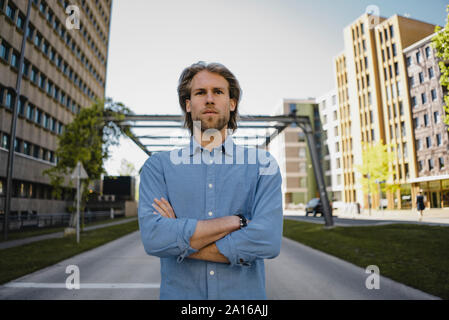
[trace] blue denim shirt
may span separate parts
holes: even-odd
[[[184,148],[154,154],[145,163],[141,172],[138,215],[143,246],[148,254],[160,257],[161,267],[161,276],[160,299],[210,299],[214,300],[223,299],[233,300],[240,299],[266,299],[264,260],[276,257],[280,253],[283,219],[281,185],[281,177],[277,162],[266,150],[237,146],[233,142],[230,134],[224,143],[210,152],[199,145],[195,139],[191,136],[190,144]],[[187,258],[197,250],[190,247],[190,239],[194,233],[197,221],[210,219],[242,213],[250,222],[248,226],[229,234],[216,242],[217,249],[229,260],[231,264],[217,263]],[[169,201],[176,215],[176,220],[153,214],[153,201],[162,197]]]

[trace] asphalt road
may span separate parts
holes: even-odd
[[[146,255],[142,246],[139,233],[135,232],[122,238],[49,267],[15,280],[0,287],[0,299],[27,299],[72,300],[81,299],[92,300],[125,299],[151,300],[159,298],[160,268],[158,258]],[[305,299],[433,299],[434,297],[390,280],[381,276],[379,280],[379,289],[368,289],[365,285],[367,278],[371,276],[363,269],[285,238],[283,238],[281,254],[274,260],[266,260],[267,294],[269,299],[284,299],[288,300]],[[76,265],[79,269],[80,289],[66,289],[67,278],[72,285],[73,271],[66,273],[67,266]]]

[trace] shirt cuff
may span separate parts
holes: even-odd
[[[232,242],[232,238],[228,235],[223,238],[215,242],[217,248],[220,252],[223,255],[229,260],[231,267],[238,266],[244,266],[248,267],[252,264],[248,261],[250,257],[244,256],[246,255],[240,253],[239,255],[235,249],[235,247]]]
[[[178,224],[178,231],[177,244],[181,252],[177,259],[177,262],[180,263],[184,260],[184,258],[199,250],[190,247],[190,239],[194,233],[196,228],[197,220],[193,219],[185,219],[183,222]]]

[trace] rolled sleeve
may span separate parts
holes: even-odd
[[[177,262],[182,262],[186,256],[198,251],[190,246],[190,239],[193,235],[196,229],[197,219],[191,219],[181,218],[173,219],[164,217],[158,214],[153,214],[154,210],[152,206],[154,199],[163,197],[168,199],[165,181],[164,181],[162,164],[156,155],[152,155],[145,163],[141,173],[141,180],[139,190],[139,204],[138,211],[140,232],[143,245],[146,252],[150,255],[154,255],[159,257],[178,256]]]
[[[270,174],[259,174],[251,215],[251,221],[248,226],[232,233],[217,241],[216,245],[221,254],[227,257],[232,266],[238,265],[243,266],[249,265],[256,259],[270,259],[279,255],[280,251],[282,236],[283,219],[282,200],[282,193],[281,189],[282,179],[278,168]]]

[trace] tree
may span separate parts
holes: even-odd
[[[444,106],[445,113],[444,122],[449,126],[449,97],[448,93],[449,89],[449,4],[446,10],[448,14],[445,27],[436,26],[435,30],[436,34],[432,39],[432,43],[434,48],[436,52],[436,56],[440,59],[439,63],[439,67],[441,74],[440,79],[440,83],[443,88],[445,105]]]
[[[377,195],[379,189],[378,182],[391,180],[392,173],[389,168],[389,164],[393,158],[393,153],[388,151],[389,146],[382,143],[382,141],[379,141],[374,144],[362,143],[362,165],[356,165],[356,168],[362,176],[360,180],[364,193],[369,195],[370,198],[372,194]],[[381,188],[382,191],[391,190],[395,188],[394,185],[388,184],[385,183]]]
[[[102,174],[106,173],[104,166],[104,161],[110,157],[109,148],[110,146],[119,144],[119,138],[124,134],[132,134],[127,126],[123,129],[115,123],[118,121],[123,120],[125,115],[131,113],[129,109],[121,103],[116,103],[109,99],[95,102],[90,108],[82,108],[79,113],[72,122],[67,125],[62,135],[58,137],[59,143],[58,147],[55,153],[57,160],[56,166],[44,171],[43,174],[49,176],[53,189],[53,196],[57,199],[62,199],[62,186],[80,160],[88,175],[88,179],[82,180],[82,195],[81,208],[83,208],[89,193],[88,186],[95,180],[100,179]],[[72,180],[68,185],[73,186]],[[85,210],[81,209],[81,213]]]

